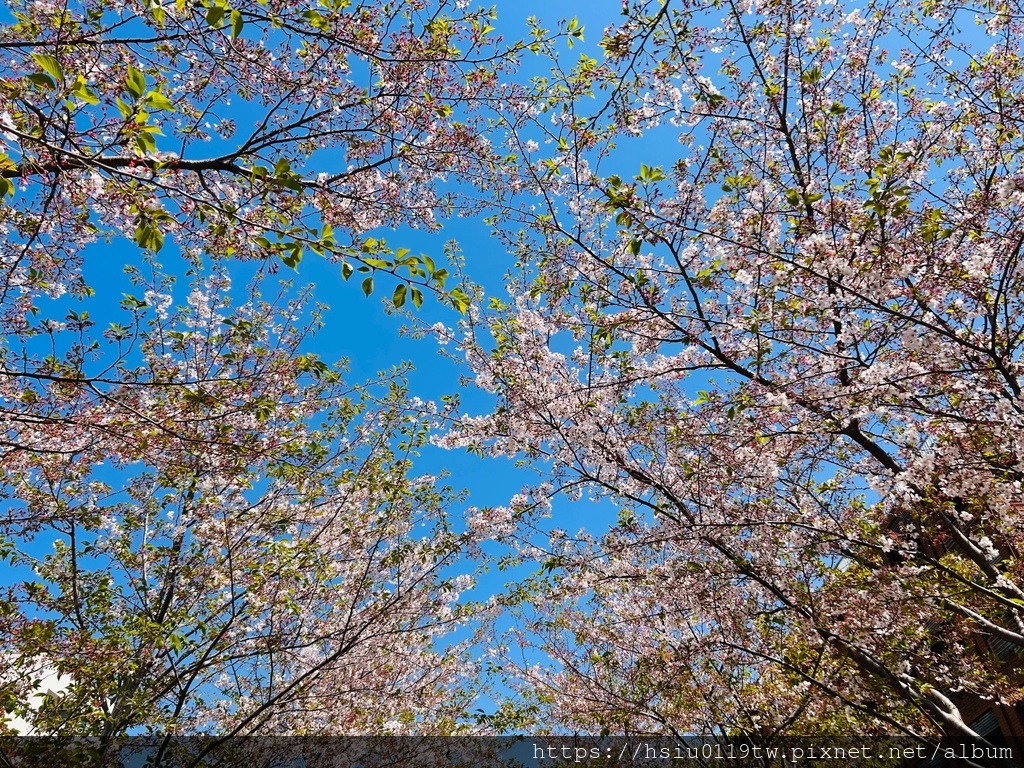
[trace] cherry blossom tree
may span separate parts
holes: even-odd
[[[224,266],[195,264],[190,284],[182,285],[153,267],[129,269],[140,292],[122,303],[123,322],[114,324],[97,346],[83,345],[81,338],[100,338],[83,312],[27,341],[20,359],[7,354],[1,395],[5,405],[0,487],[4,500],[0,545],[7,576],[0,602],[3,710],[43,736],[90,737],[99,753],[125,734],[209,734],[221,738],[250,734],[451,733],[458,730],[471,688],[464,647],[444,637],[470,613],[458,596],[469,584],[465,565],[454,568],[465,543],[449,526],[448,507],[456,497],[437,477],[412,474],[411,461],[436,416],[433,407],[408,396],[399,369],[366,386],[347,385],[338,369],[301,350],[320,323],[305,307],[308,298],[287,287],[278,296],[262,271],[246,289],[232,289]],[[40,705],[32,696],[42,677],[56,673],[65,685]]]
[[[493,152],[480,131],[483,106],[515,95],[500,79],[516,62],[522,45],[503,43],[493,30],[494,13],[447,0],[436,3],[223,1],[50,3],[33,1],[8,4],[11,21],[0,26],[3,104],[0,115],[0,223],[9,239],[2,258],[6,290],[86,291],[79,271],[84,246],[101,238],[127,237],[149,251],[158,252],[170,237],[178,247],[247,259],[273,259],[293,267],[310,251],[338,261],[346,279],[357,269],[363,270],[363,291],[372,291],[374,271],[402,272],[393,301],[421,303],[425,290],[438,292],[461,309],[467,298],[457,287],[444,291],[446,271],[430,259],[390,247],[365,233],[376,227],[402,224],[433,229],[454,204],[440,186],[454,174],[470,177],[488,166]]]
[[[304,309],[311,297],[288,288],[275,298],[267,276],[311,253],[335,261],[344,280],[356,274],[369,295],[378,271],[393,275],[393,305],[420,305],[428,291],[464,311],[468,297],[430,257],[391,247],[374,230],[399,224],[435,230],[455,205],[448,183],[458,177],[471,183],[493,163],[493,151],[481,131],[489,104],[518,97],[502,80],[524,48],[496,37],[492,11],[470,9],[462,2],[97,2],[33,2],[9,3],[0,30],[0,495],[0,550],[9,574],[2,598],[2,705],[10,720],[49,736],[92,735],[103,745],[126,733],[446,733],[456,731],[471,688],[462,646],[438,639],[466,618],[458,595],[468,582],[452,568],[465,543],[448,526],[452,492],[409,464],[436,415],[405,391],[401,369],[366,387],[352,386],[306,347],[320,321]],[[101,306],[90,280],[109,242],[136,286],[117,307]],[[245,289],[229,287],[239,272],[228,260],[256,262],[257,278]],[[38,706],[37,685],[53,673],[69,684]],[[187,288],[153,261],[160,251],[181,267]]]
[[[582,732],[745,735],[763,742],[789,735],[884,734],[985,744],[963,709],[969,700],[1017,701],[1017,659],[1024,644],[1024,573],[1021,569],[1024,453],[1022,250],[1023,17],[1015,4],[926,2],[624,2],[624,16],[604,30],[602,60],[584,56],[538,83],[539,108],[507,117],[510,156],[495,195],[497,234],[517,259],[508,293],[466,319],[462,347],[479,385],[499,396],[493,413],[457,419],[443,443],[532,460],[543,478],[503,507],[482,511],[474,522],[543,567],[508,598],[522,606],[520,632],[494,663],[533,699],[503,714]],[[593,498],[618,508],[618,521],[572,533],[545,523],[558,495]]]
[[[457,206],[452,181],[479,183],[496,159],[483,130],[492,105],[517,103],[521,89],[501,81],[527,46],[502,42],[493,28],[494,13],[459,2],[91,2],[8,4],[0,30],[0,491],[7,506],[0,524],[0,551],[11,574],[2,598],[2,709],[40,735],[96,735],[102,745],[124,733],[446,733],[456,731],[471,688],[462,646],[437,639],[466,618],[458,596],[467,583],[449,568],[463,552],[464,538],[448,527],[452,492],[409,464],[437,415],[404,390],[402,369],[360,388],[307,351],[320,316],[304,314],[310,296],[289,289],[268,298],[269,275],[311,253],[334,261],[345,280],[357,274],[368,296],[380,271],[392,275],[394,306],[419,305],[429,291],[464,312],[469,298],[429,256],[390,246],[377,231],[400,224],[432,230]],[[136,286],[115,309],[99,303],[91,280],[109,242]],[[232,261],[255,261],[258,276],[247,289],[231,288]],[[37,706],[39,680],[55,675],[69,684]],[[157,252],[180,265],[187,289],[154,261]]]

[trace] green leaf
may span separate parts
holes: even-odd
[[[164,241],[163,235],[159,228],[148,222],[143,222],[136,227],[135,236],[135,240],[139,247],[151,250],[153,253],[157,252],[162,248]]]
[[[125,84],[128,91],[136,99],[141,98],[145,91],[146,83],[145,75],[139,70],[129,65]]]
[[[214,5],[209,7],[206,14],[206,21],[211,27],[218,28],[222,25],[225,12],[224,6]]]
[[[297,242],[291,242],[284,245],[285,251],[281,257],[282,262],[287,266],[297,271],[297,268],[303,257],[303,248],[301,244]]]
[[[800,77],[801,82],[811,84],[819,82],[822,77],[822,72],[819,67],[815,66],[801,74]]]
[[[460,289],[456,288],[449,293],[449,298],[454,306],[461,314],[465,314],[470,305],[470,298],[465,292]],[[415,295],[414,297],[414,304],[415,302]]]
[[[64,72],[59,62],[54,57],[44,54],[32,54],[33,58],[40,67],[53,78],[54,82],[60,82],[64,80]]]
[[[41,72],[37,73],[33,73],[26,76],[28,80],[37,85],[45,88],[54,89],[56,85],[52,78],[48,74]]]
[[[151,154],[155,152],[156,148],[155,142],[151,134],[145,133],[140,133],[136,135],[135,140],[136,146],[143,155]]]
[[[315,28],[324,31],[329,31],[330,27],[329,21],[319,11],[313,10],[308,10],[303,12],[302,16]]]
[[[277,177],[276,180],[281,187],[295,191],[302,192],[302,185],[295,174],[290,173],[285,175]]]
[[[407,286],[403,283],[396,286],[393,296],[393,303],[396,308],[400,308],[404,305],[406,298]]]
[[[172,102],[164,95],[160,92],[155,90],[147,93],[144,99],[151,109],[159,110],[174,111],[175,108]]]
[[[244,25],[244,21],[241,12],[238,10],[233,10],[230,12],[231,26],[231,36],[232,40],[237,39],[241,33]]]
[[[373,280],[372,276],[364,279],[361,286],[363,291],[364,295],[370,296],[373,290]]]
[[[72,89],[73,95],[83,102],[94,105],[99,103],[99,98],[96,93],[91,90],[87,85],[83,77],[79,75]]]
[[[147,0],[146,5],[147,9],[152,15],[158,27],[162,28],[165,24],[166,18],[166,14],[160,0]]]

